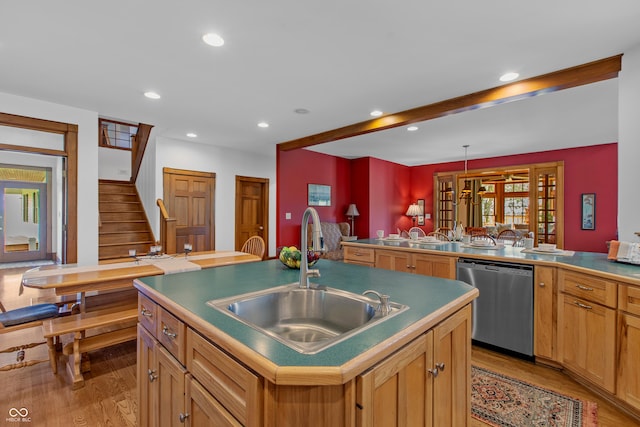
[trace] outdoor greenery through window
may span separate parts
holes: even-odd
[[[519,182],[517,183],[485,184],[486,192],[482,197],[482,226],[493,226],[497,223],[518,224],[528,224],[529,220],[529,182]]]

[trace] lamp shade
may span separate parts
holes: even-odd
[[[422,214],[420,207],[418,204],[411,204],[408,209],[406,213],[407,216],[411,216],[414,217]]]
[[[350,204],[347,211],[345,215],[353,217],[354,216],[359,216],[359,213],[357,208],[355,204]]]

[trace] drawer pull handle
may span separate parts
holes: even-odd
[[[594,288],[592,288],[579,284],[577,284],[576,287],[582,290],[587,291],[594,291]]]
[[[574,301],[574,302],[578,307],[590,310],[592,309],[592,306],[591,306],[584,304],[583,304],[578,301]]]
[[[156,371],[149,369],[148,368],[148,372],[149,382],[152,382],[158,378],[157,374],[156,376],[155,373]]]
[[[443,363],[436,363],[435,365],[437,369],[441,370],[439,371],[444,371],[445,369],[445,364]]]
[[[365,256],[366,254],[358,252],[356,252],[355,255],[358,256]]]
[[[162,331],[163,334],[170,338],[174,338],[178,335],[175,333],[169,332],[169,328],[165,325],[164,324]]]
[[[184,413],[186,414],[180,413],[179,418],[179,419],[181,423],[185,423],[186,419],[191,415],[188,413]]]
[[[434,369],[428,369],[428,371],[434,378],[438,376],[439,371],[437,367],[432,368]]]
[[[152,317],[152,312],[143,307],[140,312],[142,316],[148,317]]]

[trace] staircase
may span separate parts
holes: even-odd
[[[104,180],[99,180],[99,212],[100,216],[99,239],[99,260],[128,257],[130,249],[135,249],[138,254],[146,254],[149,250],[151,245],[155,244],[153,234],[138,194],[135,185],[128,182]]]

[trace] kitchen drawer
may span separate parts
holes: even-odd
[[[262,425],[259,416],[259,406],[262,399],[262,380],[220,349],[191,329],[187,328],[187,369],[205,388],[219,402],[236,418],[244,425]]]
[[[615,282],[584,274],[559,270],[559,287],[560,291],[572,295],[613,308],[617,307],[617,283]]]
[[[619,287],[619,295],[618,306],[619,310],[623,311],[640,316],[640,288],[638,287],[627,285],[622,285],[622,283]]]
[[[185,350],[186,336],[185,338],[186,327],[184,323],[160,306],[157,307],[158,319],[156,337],[161,344],[183,365],[185,365]]]
[[[361,248],[349,246],[344,246],[344,257],[345,261],[354,261],[354,263],[374,263],[375,257],[375,250],[368,248]]]
[[[140,293],[139,292],[138,301],[138,320],[141,325],[145,327],[147,331],[148,331],[155,336],[157,329],[156,323],[157,317],[157,304],[147,297]]]

